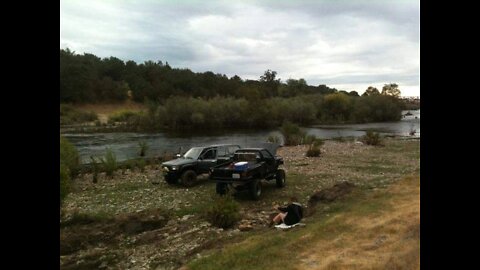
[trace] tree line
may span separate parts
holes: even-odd
[[[385,84],[381,91],[370,86],[361,97],[356,91],[348,92],[329,87],[325,85],[311,86],[303,79],[289,79],[284,82],[277,78],[275,71],[268,70],[256,80],[244,80],[236,75],[229,78],[225,75],[211,72],[195,73],[188,69],[172,68],[168,63],[148,61],[138,64],[133,61],[123,61],[114,57],[102,59],[92,54],[76,54],[68,49],[60,49],[60,103],[122,102],[129,99],[138,102],[144,102],[149,110],[142,113],[128,113],[119,117],[133,129],[180,129],[185,128],[236,127],[243,128],[279,126],[285,121],[306,125],[314,123],[370,122],[375,121],[394,121],[400,119],[403,103],[397,98],[400,94],[397,83]]]
[[[196,73],[188,69],[172,68],[168,63],[148,61],[138,64],[134,61],[123,61],[115,57],[111,57],[102,59],[92,54],[86,53],[82,55],[76,54],[68,49],[60,49],[60,101],[72,103],[107,102],[123,101],[130,98],[138,102],[143,102],[147,99],[161,101],[173,96],[184,96],[210,98],[217,96],[261,98],[280,97],[290,97],[307,94],[327,94],[337,92],[337,89],[328,87],[325,85],[309,86],[304,79],[289,79],[283,84],[276,77],[277,72],[268,70],[257,80],[244,80],[236,75],[229,78],[223,74],[215,74],[211,71]],[[358,96],[357,92],[353,91],[345,94]]]

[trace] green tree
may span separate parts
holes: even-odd
[[[323,101],[322,108],[322,114],[324,118],[323,120],[336,122],[339,121],[345,121],[349,120],[350,114],[353,108],[351,99],[348,95],[341,93],[336,93],[332,94],[326,95]]]
[[[263,73],[265,74],[261,76],[260,75],[260,80],[261,84],[265,90],[266,94],[267,97],[271,97],[279,95],[278,94],[278,90],[280,83],[280,79],[276,79],[277,72],[276,71],[272,71],[269,69]]]
[[[399,97],[401,93],[402,92],[398,89],[398,85],[394,83],[389,83],[391,84],[385,84],[382,89],[382,95],[386,95],[395,97]]]
[[[374,87],[370,86],[369,86],[366,90],[362,96],[368,96],[375,95],[379,95],[380,93],[378,89]]]

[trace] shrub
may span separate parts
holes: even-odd
[[[99,165],[99,164],[96,159],[92,156],[90,156],[93,172],[93,177],[92,181],[93,183],[97,183],[98,181],[98,174],[100,170]]]
[[[107,176],[113,176],[113,172],[117,170],[117,161],[116,156],[110,148],[107,148],[106,154],[104,159],[101,159],[102,164]]]
[[[324,141],[315,137],[314,135],[309,135],[305,137],[305,143],[309,144],[309,148],[306,153],[306,156],[309,157],[316,157],[320,156],[321,152],[320,148],[324,143]]]
[[[374,146],[378,145],[382,145],[382,141],[379,134],[371,131],[367,131],[367,133],[363,136],[361,137],[361,141],[368,145],[374,145]]]
[[[66,104],[61,104],[60,107],[60,124],[63,125],[68,125],[78,123],[90,122],[93,121],[98,120],[98,117],[96,113],[92,112],[86,112],[80,111],[76,109],[70,105]]]
[[[206,207],[205,214],[206,220],[210,222],[213,225],[220,228],[229,228],[233,226],[237,222],[240,220],[239,205],[230,194],[223,196],[216,196],[210,206]]]
[[[116,122],[128,122],[132,119],[139,115],[139,113],[131,111],[125,110],[126,111],[121,111],[117,112],[110,116],[109,115],[108,123],[111,124],[115,123]]]
[[[71,187],[70,182],[70,173],[68,167],[64,164],[60,164],[60,203],[61,205],[63,201],[70,191]]]
[[[321,150],[320,152],[320,148],[316,147],[312,147],[307,150],[306,155],[308,157],[316,157],[320,156]]]
[[[139,159],[136,163],[137,167],[139,168],[141,172],[144,172],[145,171],[146,161],[143,159]]]
[[[78,172],[80,167],[80,161],[78,152],[73,144],[72,144],[65,138],[61,136],[60,137],[60,163],[66,166],[67,167],[71,177],[75,176]]]
[[[139,149],[140,147],[139,154],[142,158],[143,157],[145,156],[146,152],[148,149],[148,144],[144,141],[140,141],[139,144]]]
[[[288,121],[285,121],[281,127],[280,130],[284,138],[284,145],[297,145],[301,144],[304,140],[305,136],[305,132],[301,130],[299,126]]]
[[[267,142],[274,143],[275,143],[279,144],[280,142],[280,138],[277,136],[271,135],[267,138]]]

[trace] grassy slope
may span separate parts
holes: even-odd
[[[195,269],[341,269],[347,268],[364,269],[419,269],[419,228],[420,224],[419,209],[419,200],[420,184],[419,177],[407,177],[385,189],[372,190],[365,188],[359,188],[347,198],[332,204],[317,213],[306,221],[307,226],[287,231],[281,231],[269,230],[256,233],[241,242],[223,247],[219,250],[210,251],[211,255],[190,263],[188,268]]]

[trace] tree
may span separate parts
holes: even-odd
[[[357,91],[351,91],[347,94],[350,96],[359,97],[359,95]]]
[[[299,95],[307,92],[307,88],[308,86],[306,80],[302,78],[298,80],[293,79],[289,79],[286,81],[286,85],[281,85],[279,89],[279,95],[283,97],[291,97]]]
[[[272,71],[269,69],[263,73],[265,74],[261,76],[260,77],[260,81],[264,87],[265,88],[267,97],[271,97],[279,95],[278,94],[278,88],[280,84],[280,79],[276,79],[276,75],[277,73],[276,71]]]
[[[343,93],[336,93],[332,94],[329,94],[325,96],[321,110],[324,118],[324,120],[331,121],[344,121],[349,120],[350,114],[352,110],[352,102],[351,97]]]
[[[374,87],[370,86],[369,86],[366,90],[362,96],[368,96],[375,95],[379,95],[380,93],[378,89]]]
[[[395,97],[399,97],[401,93],[402,92],[398,89],[398,85],[394,83],[389,83],[391,84],[385,84],[382,89],[382,95],[386,95]]]

